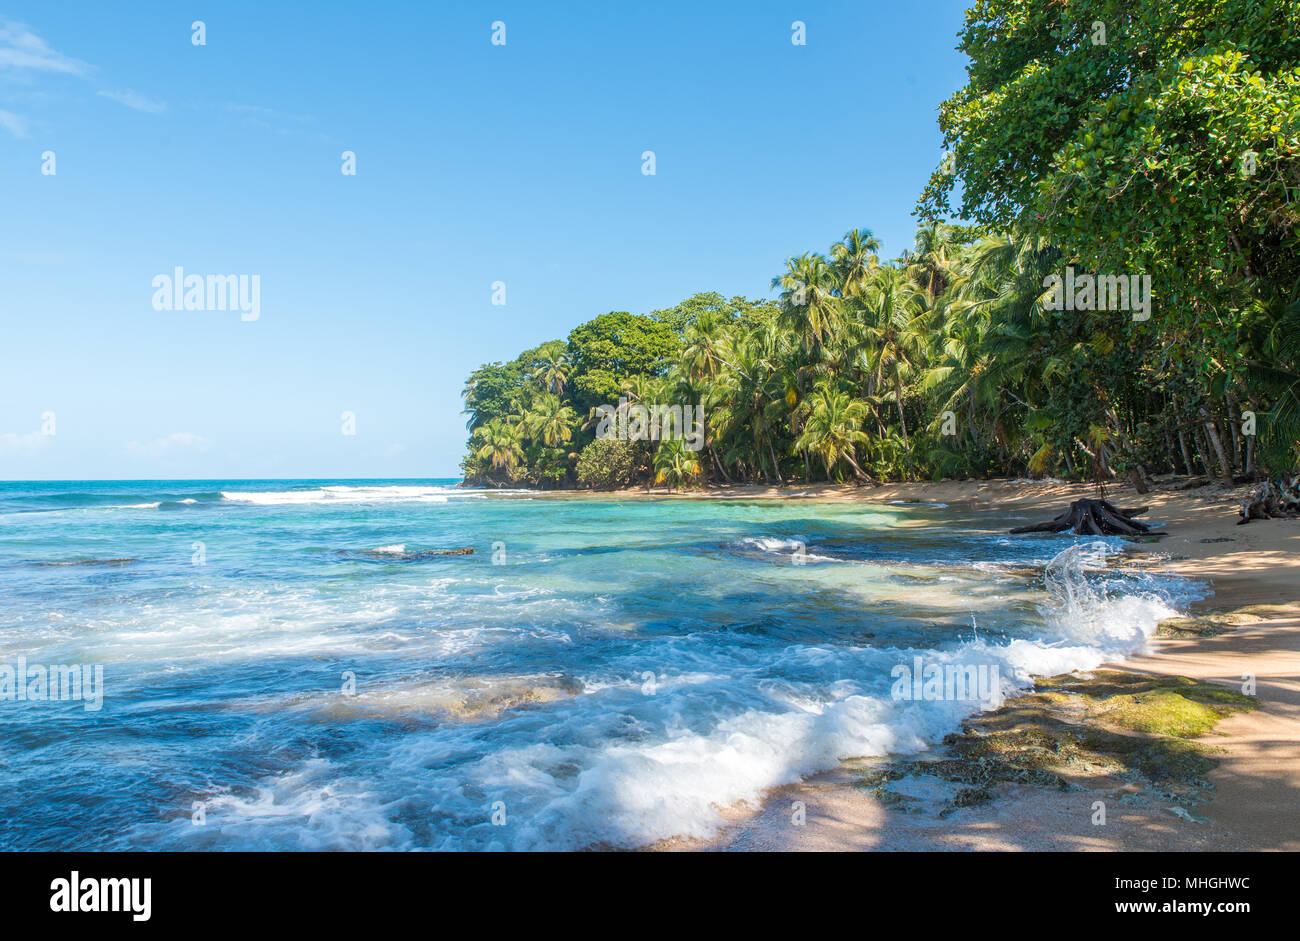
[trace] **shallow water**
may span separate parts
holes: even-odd
[[[670,836],[708,837],[721,822],[716,809],[853,756],[919,750],[1038,675],[1089,666],[1142,648],[1157,622],[1198,593],[1192,583],[1099,566],[1095,541],[1055,536],[1007,537],[1004,520],[937,506],[758,500],[685,500],[466,491],[434,481],[0,482],[0,849],[520,849],[639,845]],[[898,700],[893,668],[923,662],[998,667],[998,690],[982,699]],[[17,696],[19,657],[29,665],[102,665],[102,704]],[[470,545],[473,555],[434,555]]]

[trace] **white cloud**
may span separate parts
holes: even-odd
[[[84,76],[94,71],[94,67],[82,61],[65,55],[51,48],[47,42],[22,23],[0,19],[0,75],[8,75],[21,84],[29,82],[33,73],[49,73]],[[0,126],[18,139],[28,137],[28,121],[26,117],[0,109]]]
[[[226,102],[223,109],[231,114],[241,115],[248,124],[281,134],[287,134],[299,130],[305,130],[307,125],[314,123],[316,119],[312,116],[285,112],[259,105]]]
[[[0,21],[0,69],[29,70],[77,75],[85,75],[93,69],[89,64],[62,54],[50,48],[48,44],[23,24],[10,21]]]
[[[146,98],[131,91],[118,91],[100,90],[97,94],[138,111],[154,114],[163,113],[166,109],[166,105]]]
[[[37,431],[19,435],[11,433],[0,434],[0,455],[19,455],[26,456],[33,455],[41,451],[49,444],[52,437]]]
[[[132,441],[127,444],[127,450],[135,454],[151,457],[156,457],[188,450],[206,451],[210,445],[209,441],[201,436],[190,433],[173,433],[142,444],[136,441]]]
[[[7,130],[16,137],[24,139],[27,135],[28,124],[26,118],[8,111],[0,110],[0,126]]]

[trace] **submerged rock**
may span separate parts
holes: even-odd
[[[473,547],[439,550],[423,550],[406,552],[404,546],[366,550],[338,550],[337,554],[343,557],[358,560],[385,562],[416,562],[438,557],[468,555],[475,552]]]
[[[891,791],[908,797],[907,782],[926,777],[956,785],[937,814],[943,816],[996,799],[999,784],[1017,784],[1068,790],[1095,785],[1099,777],[1121,780],[1129,803],[1145,802],[1145,793],[1160,801],[1194,804],[1204,799],[1207,773],[1215,766],[1213,747],[1194,741],[1231,713],[1255,708],[1255,700],[1225,686],[1176,677],[1110,670],[1039,679],[1035,692],[1013,699],[997,710],[964,721],[961,731],[945,737],[946,752],[922,759],[891,760],[858,783],[892,807],[908,802],[894,800]]]
[[[371,689],[360,686],[355,694],[334,699],[323,712],[330,718],[368,718],[400,721],[469,722],[496,718],[506,711],[525,706],[542,704],[579,695],[586,690],[580,681],[568,675],[543,675],[527,676],[488,676],[441,679],[411,682]]]

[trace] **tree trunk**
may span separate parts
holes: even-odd
[[[1008,532],[1015,534],[1038,532],[1048,532],[1057,533],[1069,530],[1078,535],[1139,535],[1149,531],[1149,525],[1133,518],[1147,512],[1147,508],[1119,509],[1106,500],[1081,499],[1073,502],[1067,509],[1051,521],[1034,525],[1013,528]]]
[[[1253,477],[1258,473],[1255,463],[1255,449],[1256,435],[1249,435],[1247,439],[1246,473]],[[1252,411],[1257,413],[1260,408],[1255,396],[1251,395],[1247,397]]]
[[[1207,437],[1202,429],[1199,437],[1193,431],[1193,436],[1200,461],[1205,471],[1205,475],[1207,482],[1214,479],[1214,473],[1207,455]]]
[[[1075,443],[1093,462],[1097,467],[1103,470],[1112,477],[1115,476],[1114,471],[1110,469],[1105,460],[1104,455],[1104,447],[1100,455],[1089,448],[1079,438],[1075,437]]]
[[[709,446],[708,450],[714,464],[717,469],[726,483],[730,484],[732,481],[719,459],[713,447]]]
[[[1204,421],[1205,431],[1222,471],[1222,476],[1225,483],[1231,485],[1232,479],[1232,467],[1227,458],[1221,439],[1213,422],[1204,408],[1202,406],[1200,413]]]
[[[894,374],[894,380],[896,396],[896,404],[900,420],[901,431],[905,446],[910,451],[910,445],[904,412],[903,401],[903,391],[900,377],[896,367]]]
[[[844,456],[851,465],[860,483],[861,482],[873,482],[871,477],[863,471],[855,459],[851,451],[846,451]]]
[[[1195,476],[1194,465],[1192,460],[1185,433],[1185,427],[1186,423],[1182,420],[1183,416],[1178,404],[1178,397],[1172,394],[1170,400],[1173,412],[1173,417],[1187,476],[1191,477]],[[1192,444],[1196,444],[1194,436]]]
[[[1240,412],[1236,398],[1232,393],[1227,393],[1225,397],[1228,405],[1228,420],[1232,443],[1232,459],[1234,472],[1238,467],[1243,466],[1241,461],[1242,447],[1240,428]]]
[[[1185,470],[1188,477],[1195,476],[1194,466],[1189,451],[1185,433],[1183,429],[1179,427],[1177,434]]]

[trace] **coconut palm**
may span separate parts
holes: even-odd
[[[521,424],[507,422],[501,419],[494,419],[476,431],[473,436],[479,445],[475,454],[480,460],[489,461],[492,469],[501,469],[509,473],[521,464],[524,458],[523,443],[523,432]]]
[[[809,253],[787,260],[787,272],[772,280],[772,287],[781,289],[782,318],[783,324],[794,331],[802,340],[805,348],[810,354],[820,351],[838,331],[841,319],[841,308],[835,274],[822,255]]]
[[[557,395],[544,393],[535,398],[528,413],[525,418],[524,425],[529,434],[549,447],[555,447],[572,439],[574,425],[577,419],[577,414],[572,408],[564,404]]]
[[[907,268],[919,285],[925,289],[931,300],[937,299],[950,281],[958,247],[956,226],[936,221],[931,221],[917,230],[915,237],[915,249],[903,252],[903,260]]]
[[[1252,306],[1252,312],[1262,328],[1247,360],[1248,376],[1261,393],[1267,393],[1273,402],[1266,419],[1263,439],[1265,460],[1276,468],[1287,468],[1294,465],[1300,446],[1300,281],[1287,298],[1283,293],[1261,300]]]
[[[670,491],[696,479],[701,473],[701,467],[694,453],[686,450],[682,441],[671,440],[662,443],[656,451],[654,464],[655,472],[655,484],[666,483]]]
[[[865,404],[832,387],[825,381],[817,385],[809,399],[808,414],[803,431],[795,446],[818,456],[823,460],[829,480],[836,465],[842,460],[847,461],[860,481],[870,479],[855,459],[856,446],[869,444],[869,437],[860,429],[867,412]]]
[[[861,294],[870,275],[879,265],[878,254],[882,243],[865,227],[847,232],[843,239],[831,247],[832,268],[842,297],[854,297]]]
[[[871,278],[862,301],[866,319],[864,334],[876,379],[874,386],[879,389],[886,374],[890,377],[905,451],[910,448],[904,404],[903,376],[919,365],[924,343],[921,298],[913,283],[903,270],[888,267],[877,270]]]
[[[714,378],[722,367],[729,353],[729,336],[721,319],[715,311],[705,311],[698,316],[694,323],[687,326],[683,334],[684,346],[680,358],[685,374],[692,379]]]
[[[781,421],[789,407],[786,402],[789,380],[782,373],[782,334],[777,324],[769,323],[747,334],[734,352],[734,360],[720,377],[710,402],[710,418],[724,447],[724,463],[744,465],[748,478],[760,473],[770,481],[781,482],[777,443]]]
[[[561,341],[556,340],[542,345],[538,350],[538,359],[532,375],[541,388],[556,395],[562,395],[565,391],[572,368],[566,345]]]

